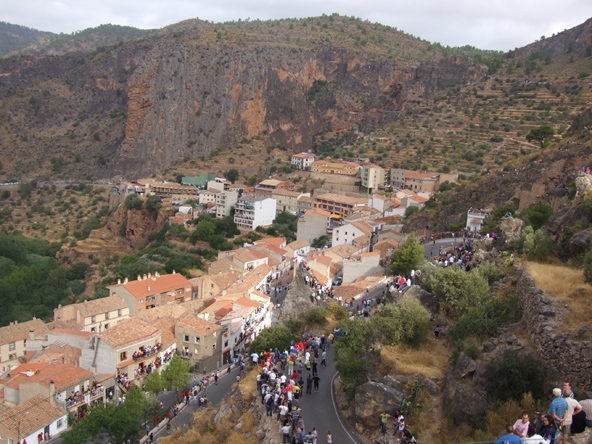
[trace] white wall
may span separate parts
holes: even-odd
[[[254,210],[253,230],[259,226],[271,225],[275,219],[276,215],[276,200],[271,198],[267,198],[259,201],[256,201],[253,203],[255,211]]]

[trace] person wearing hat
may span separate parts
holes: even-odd
[[[563,420],[565,413],[568,409],[568,405],[566,400],[562,396],[562,390],[559,388],[553,388],[553,394],[554,398],[549,408],[548,412],[554,420],[558,429],[561,430]]]
[[[541,408],[536,408],[538,409],[534,411],[535,418],[534,420],[535,432],[540,435],[543,428],[542,413]]]

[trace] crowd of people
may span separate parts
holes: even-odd
[[[315,396],[319,391],[321,378],[319,374],[321,367],[326,367],[327,351],[335,336],[331,333],[329,336],[311,337],[299,343],[292,341],[289,351],[270,350],[261,354],[253,353],[251,356],[254,363],[260,370],[257,376],[257,389],[261,397],[261,403],[265,405],[267,416],[277,418],[284,444],[316,444],[319,439],[318,432],[315,427],[306,427],[302,418],[300,400],[305,396]],[[325,442],[331,444],[333,440],[330,430],[325,438]]]
[[[515,423],[506,425],[506,433],[497,440],[495,444],[568,444],[571,435],[584,432],[587,427],[592,427],[592,399],[577,401],[570,383],[565,381],[562,388],[553,388],[553,399],[546,414],[540,410],[534,411],[534,420],[531,422],[529,413],[525,411]]]
[[[81,391],[77,390],[72,392],[65,400],[67,409],[74,406],[85,402],[85,397],[89,396],[89,399],[102,395],[104,392],[104,387],[100,384],[93,380],[92,386],[87,386]],[[59,401],[60,395],[59,393],[55,395]]]

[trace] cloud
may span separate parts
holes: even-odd
[[[567,0],[560,2],[553,0],[499,0],[495,2],[484,2],[473,0],[417,0],[411,1],[361,0],[293,0],[289,2],[274,0],[219,0],[215,2],[200,0],[28,0],[17,2],[0,2],[0,17],[5,21],[46,31],[68,33],[108,23],[146,28],[158,28],[191,18],[198,18],[216,22],[251,19],[302,18],[334,13],[355,17],[392,26],[423,39],[453,46],[469,45],[485,49],[508,50],[528,44],[544,35],[548,36],[581,23],[592,15],[592,3],[588,0]]]

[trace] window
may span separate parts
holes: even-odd
[[[118,309],[118,317],[121,317],[123,313],[122,309]]]
[[[195,355],[199,354],[199,349],[195,348],[197,349],[194,349],[194,354],[197,354]]]
[[[94,322],[92,323],[96,322],[96,316],[92,316],[91,318],[91,322]]]
[[[189,335],[184,335],[184,342],[189,342]]]
[[[14,440],[12,438],[8,438],[8,444],[14,444]]]
[[[13,360],[17,359],[17,357],[16,353],[12,353],[14,354],[9,354],[9,360]]]
[[[128,352],[124,351],[120,353],[120,362],[125,361],[127,358],[127,353]]]
[[[144,303],[144,299],[140,299],[139,298],[138,303]]]
[[[104,327],[106,331],[109,327],[109,323],[106,323],[104,326]]]
[[[212,347],[213,350],[216,350],[216,344],[213,344]]]
[[[13,342],[9,344],[9,351],[14,351],[15,349],[15,343]]]
[[[57,428],[59,429],[63,427],[63,420],[61,417],[59,420],[58,418],[57,424]]]
[[[200,345],[200,337],[197,337],[197,335],[194,339],[194,343],[198,345]]]
[[[213,337],[216,337],[216,333],[214,330],[213,335]]]
[[[105,314],[105,319],[110,319],[110,314],[111,313],[107,312]]]
[[[224,347],[228,347],[228,340],[226,340],[224,344]]]
[[[91,327],[91,332],[96,332],[96,327]]]

